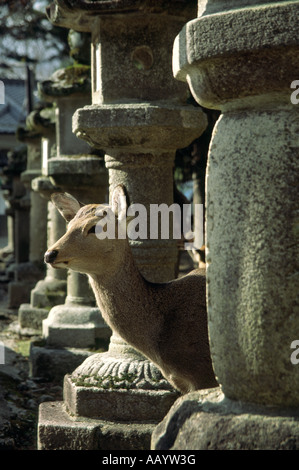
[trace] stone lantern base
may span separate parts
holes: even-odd
[[[109,350],[105,353],[94,354],[88,358],[70,375],[66,375],[64,381],[64,402],[48,402],[41,405],[39,411],[38,448],[47,450],[149,450],[152,433],[157,425],[163,418],[179,395],[167,382],[156,367],[114,334],[111,339]]]
[[[155,427],[155,423],[134,423],[134,426],[129,422],[116,423],[111,421],[87,418],[81,419],[71,417],[66,411],[63,402],[49,402],[40,405],[38,434],[39,432],[39,437],[38,446],[39,450],[149,450],[151,435]]]
[[[151,447],[155,450],[294,450],[299,450],[299,409],[278,409],[274,407],[261,406],[233,401],[225,397],[220,388],[191,393],[177,400],[165,418],[156,428],[153,433]]]

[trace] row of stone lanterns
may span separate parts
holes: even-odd
[[[9,267],[8,271],[13,273],[13,281],[9,283],[9,307],[14,308],[18,307],[22,301],[26,300],[35,283],[43,277],[43,270],[42,253],[46,244],[47,234],[45,228],[46,226],[47,202],[41,198],[39,194],[31,191],[31,182],[41,171],[40,164],[41,150],[40,152],[41,133],[46,133],[51,132],[51,119],[46,110],[43,114],[40,110],[32,113],[27,117],[26,123],[26,127],[18,130],[17,134],[18,140],[27,145],[27,159],[26,170],[21,173],[19,180],[23,188],[21,197],[15,196],[12,203],[14,207],[14,250],[15,260],[14,264]]]
[[[44,203],[43,211],[36,211],[32,204],[30,214],[47,223],[48,230],[39,228],[37,223],[30,221],[31,232],[30,243],[33,247],[37,244],[43,245],[38,259],[43,263],[43,254],[48,246],[59,238],[66,231],[65,223],[52,204],[48,203],[51,193],[58,191],[66,191],[70,192],[86,203],[96,201],[104,201],[107,197],[107,173],[104,167],[103,158],[86,143],[76,138],[72,131],[71,118],[77,108],[89,103],[91,95],[90,84],[90,66],[76,63],[73,65],[55,72],[50,79],[39,84],[39,94],[53,111],[51,132],[40,132],[38,146],[40,156],[34,179],[31,182],[31,194],[36,194]],[[86,277],[78,273],[68,273],[48,267],[45,278],[39,281],[30,292],[30,303],[23,303],[19,309],[19,325],[22,334],[42,333],[46,347],[41,347],[40,341],[32,343],[30,355],[31,373],[35,376],[41,376],[53,380],[61,380],[66,372],[71,372],[87,356],[91,354],[90,349],[100,342],[107,343],[111,332],[103,322],[101,314],[95,305],[95,301]],[[83,46],[89,38],[83,35]],[[40,242],[45,236],[45,243]],[[74,36],[73,31],[70,36]]]
[[[298,306],[298,181],[298,108],[290,102],[290,85],[299,74],[297,33],[299,2],[229,1],[199,0],[196,20],[196,1],[98,1],[74,0],[71,5],[65,0],[55,0],[48,11],[49,18],[55,24],[91,34],[91,103],[82,100],[71,107],[63,93],[55,91],[55,84],[67,83],[67,71],[60,72],[43,92],[57,103],[57,153],[43,162],[44,173],[55,185],[87,202],[104,202],[102,169],[97,159],[77,144],[65,151],[63,124],[69,124],[73,114],[72,138],[78,137],[105,154],[105,166],[108,171],[110,193],[119,182],[127,188],[130,204],[173,203],[173,182],[172,169],[175,150],[189,144],[204,131],[208,122],[200,109],[186,105],[186,81],[200,105],[223,112],[214,131],[208,159],[206,210],[207,293],[209,330],[213,364],[220,387],[210,392],[200,391],[179,399],[167,413],[177,394],[165,381],[154,366],[113,333],[107,353],[90,354],[64,381],[64,402],[41,404],[39,419],[39,449],[138,449],[151,447],[155,449],[254,448],[298,448],[298,392],[299,370],[291,360],[291,343],[299,337]],[[88,312],[83,323],[90,325],[90,316],[97,318],[91,329],[98,331],[100,314],[94,306],[81,275],[69,275],[65,304],[54,307],[44,322],[44,333],[49,345],[70,346],[77,326],[72,310]],[[132,250],[141,271],[148,279],[158,282],[174,278],[177,254],[173,241],[145,240],[132,243]],[[173,79],[171,63],[174,42],[173,69],[177,81]]]

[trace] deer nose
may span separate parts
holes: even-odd
[[[57,256],[58,252],[58,250],[50,250],[45,253],[44,260],[47,263],[53,263]]]

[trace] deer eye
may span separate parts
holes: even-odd
[[[94,225],[88,230],[88,234],[92,233],[96,233],[95,232],[96,225]]]

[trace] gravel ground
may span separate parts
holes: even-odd
[[[29,352],[30,340],[37,338],[23,337],[19,335],[18,331],[17,310],[12,310],[7,308],[7,284],[0,283],[0,346],[4,352],[4,364],[0,364],[0,450],[37,450],[37,435],[38,407],[41,402],[58,400],[62,400],[62,385],[46,381],[38,377],[30,377]]]

